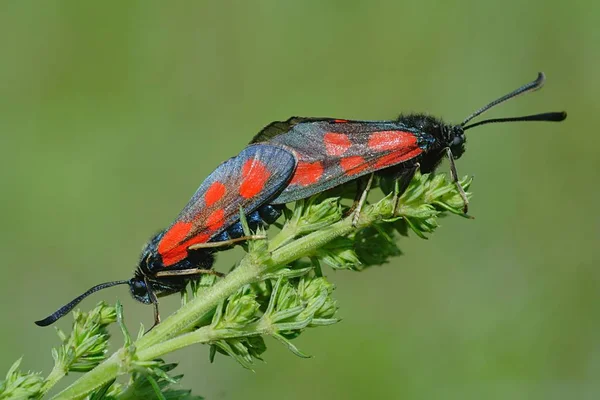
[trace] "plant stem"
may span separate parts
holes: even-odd
[[[224,278],[211,287],[202,292],[202,296],[196,298],[192,300],[136,342],[135,345],[138,350],[144,349],[180,333],[188,328],[208,313],[212,311],[219,303],[234,293],[241,287],[254,281],[266,270],[267,266],[263,265],[255,265],[249,257],[245,257],[237,268],[232,271]]]
[[[284,267],[291,262],[308,254],[338,237],[349,234],[354,228],[350,217],[291,242],[273,252],[269,261],[261,264],[255,262],[250,254],[243,258],[238,267],[228,274],[225,278],[203,292],[201,296],[193,299],[135,343],[135,360],[148,361],[177,349],[194,343],[211,341],[211,330],[201,328],[191,333],[181,334],[191,328],[200,319],[208,314],[223,301],[245,285],[260,279],[262,275]],[[93,370],[84,375],[63,391],[55,396],[54,399],[80,399],[114,379],[120,374],[128,373],[128,355],[125,349],[121,349]],[[372,206],[364,208],[357,228],[370,224],[378,217],[375,212],[371,213]]]
[[[121,348],[105,361],[84,375],[69,387],[52,398],[55,399],[79,399],[83,398],[88,394],[97,389],[118,376],[120,372],[120,368],[125,353],[125,349]]]
[[[54,367],[51,372],[45,380],[42,390],[43,393],[47,393],[59,380],[63,378],[66,374],[65,370],[61,363],[57,363]]]
[[[215,331],[210,326],[206,326],[189,333],[178,336],[174,338],[150,347],[150,348],[140,351],[137,354],[140,359],[147,360],[152,360],[169,353],[192,344],[201,343],[206,343],[217,339],[221,339],[221,335],[215,335]]]
[[[141,351],[180,333],[196,322],[200,318],[214,309],[217,305],[246,284],[253,282],[260,273],[260,269],[250,262],[247,256],[239,266],[225,278],[203,292],[202,296],[191,301],[144,336],[134,344],[136,350]],[[83,397],[116,377],[120,370],[123,363],[124,352],[122,348],[93,370],[84,375],[70,386],[56,396],[55,399],[77,399]],[[124,369],[123,373],[128,372]]]

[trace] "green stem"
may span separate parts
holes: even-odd
[[[190,327],[207,314],[211,312],[219,303],[236,292],[239,288],[256,280],[257,277],[266,270],[267,266],[261,265],[255,265],[249,257],[245,257],[237,268],[230,272],[226,277],[202,292],[202,295],[192,300],[160,324],[147,334],[140,338],[135,345],[138,350],[142,350],[171,337],[181,333]]]
[[[140,351],[138,351],[137,355],[139,359],[148,360],[152,360],[169,353],[192,344],[201,343],[206,343],[214,340],[221,339],[220,335],[216,334],[212,327],[206,326],[189,333],[178,336],[174,338],[150,347],[150,348]]]
[[[242,287],[259,279],[263,275],[285,266],[291,262],[308,254],[338,237],[349,234],[354,228],[349,217],[345,219],[294,241],[273,252],[269,262],[260,265],[254,262],[251,255],[244,257],[239,266],[213,286],[203,291],[202,296],[193,299],[135,343],[136,358],[141,361],[148,361],[177,349],[194,343],[211,341],[210,330],[201,328],[191,333],[181,334],[191,328],[201,318],[212,312],[215,307]],[[121,349],[93,370],[84,375],[63,391],[54,397],[54,399],[81,399],[123,373],[127,373],[126,351]],[[378,216],[372,211],[372,207],[368,207],[363,210],[358,227],[367,226]]]
[[[217,305],[246,284],[253,282],[260,273],[260,268],[252,264],[247,256],[242,262],[238,268],[233,271],[225,278],[203,292],[201,297],[196,298],[188,303],[136,342],[134,345],[137,350],[141,351],[180,333],[206,314],[211,312]],[[120,369],[121,359],[124,354],[122,349],[116,353],[93,370],[87,373],[55,397],[55,399],[79,399],[90,393],[116,377]]]
[[[283,227],[279,233],[273,239],[269,240],[269,249],[276,249],[286,244],[296,236],[297,228],[295,221],[288,221]]]
[[[93,391],[98,389],[108,382],[117,377],[120,373],[120,367],[122,364],[122,360],[125,354],[125,349],[121,348],[105,361],[95,368],[84,375],[73,384],[52,398],[55,399],[81,399]]]
[[[351,218],[347,218],[328,227],[300,238],[281,248],[274,251],[271,256],[272,264],[280,266],[284,266],[289,263],[304,256],[326,244],[337,237],[345,235],[351,232],[354,228],[352,224]]]
[[[66,375],[65,369],[60,363],[56,363],[54,367],[51,372],[45,380],[42,389],[42,393],[47,393],[51,388],[55,386],[56,383]]]

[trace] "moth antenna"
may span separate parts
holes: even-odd
[[[563,112],[550,112],[531,115],[519,117],[498,118],[485,120],[463,127],[463,131],[474,127],[491,123],[514,122],[532,121],[536,121],[559,122],[565,120],[567,116],[567,112],[561,111]]]
[[[513,91],[493,101],[481,108],[476,111],[467,117],[460,125],[464,127],[468,122],[492,108],[506,101],[526,93],[540,89],[544,84],[545,80],[545,76],[543,72],[539,72],[537,78],[532,82],[528,83]]]
[[[49,316],[44,319],[35,322],[36,325],[41,326],[47,326],[52,324],[62,317],[68,313],[78,304],[85,298],[90,295],[100,290],[110,287],[123,284],[129,284],[129,280],[122,280],[116,281],[103,283],[95,286],[91,288],[65,305]]]
[[[543,72],[539,72],[537,79],[495,100],[476,111],[466,118],[460,125],[465,130],[478,126],[491,123],[512,122],[535,121],[559,122],[564,120],[567,116],[566,112],[549,112],[517,117],[495,118],[481,121],[468,125],[465,124],[492,108],[504,102],[520,95],[540,89],[543,85],[545,81],[545,76]]]

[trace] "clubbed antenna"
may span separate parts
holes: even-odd
[[[566,112],[550,112],[518,117],[514,117],[490,119],[478,122],[470,125],[465,125],[470,121],[494,107],[504,102],[520,95],[540,89],[543,85],[545,81],[545,75],[540,71],[536,80],[524,85],[517,89],[495,100],[476,111],[467,117],[461,124],[464,130],[465,130],[478,126],[491,123],[508,122],[537,121],[559,122],[566,118]]]
[[[69,312],[86,297],[100,290],[110,287],[123,284],[129,284],[129,280],[122,280],[116,281],[103,283],[95,286],[91,288],[67,304],[62,307],[52,314],[44,319],[35,322],[36,325],[41,326],[47,326],[52,324],[65,315]]]

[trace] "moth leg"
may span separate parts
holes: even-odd
[[[200,243],[189,246],[187,250],[195,250],[207,248],[227,247],[239,242],[250,240],[263,240],[267,238],[265,235],[252,235],[248,236],[244,236],[223,241],[216,242],[212,242]]]
[[[455,164],[452,152],[451,152],[450,148],[446,148],[446,150],[450,165],[450,170],[452,182],[456,185],[457,190],[462,199],[464,203],[463,208],[463,214],[467,214],[468,210],[469,202],[465,192],[459,182]]]
[[[153,329],[153,328],[159,324],[160,324],[161,320],[159,310],[158,302],[157,300],[154,304],[154,323],[152,327],[148,330],[148,332]]]
[[[354,212],[358,205],[360,201],[361,196],[365,189],[367,184],[367,178],[366,180],[364,176],[357,179],[356,180],[356,191],[354,200],[352,206],[344,212],[343,216],[346,217],[350,215]]]
[[[367,182],[366,186],[363,191],[361,195],[358,203],[354,212],[352,220],[352,226],[355,227],[357,226],[362,208],[366,202],[369,191],[373,181],[374,175],[375,174],[371,173]]]
[[[402,172],[399,176],[396,181],[396,185],[394,191],[394,195],[392,199],[394,206],[392,215],[395,216],[398,210],[401,195],[405,192],[420,165],[419,163],[416,163],[408,169]]]
[[[159,324],[160,324],[161,320],[159,310],[159,302],[157,297],[153,290],[151,288],[150,284],[146,278],[145,280],[145,284],[147,289],[154,308],[154,322],[152,326],[146,331],[146,334]]]
[[[199,275],[204,274],[213,275],[224,278],[225,274],[210,269],[190,268],[192,269],[174,270],[170,270],[160,271],[155,274],[156,277],[171,277],[178,276]]]

